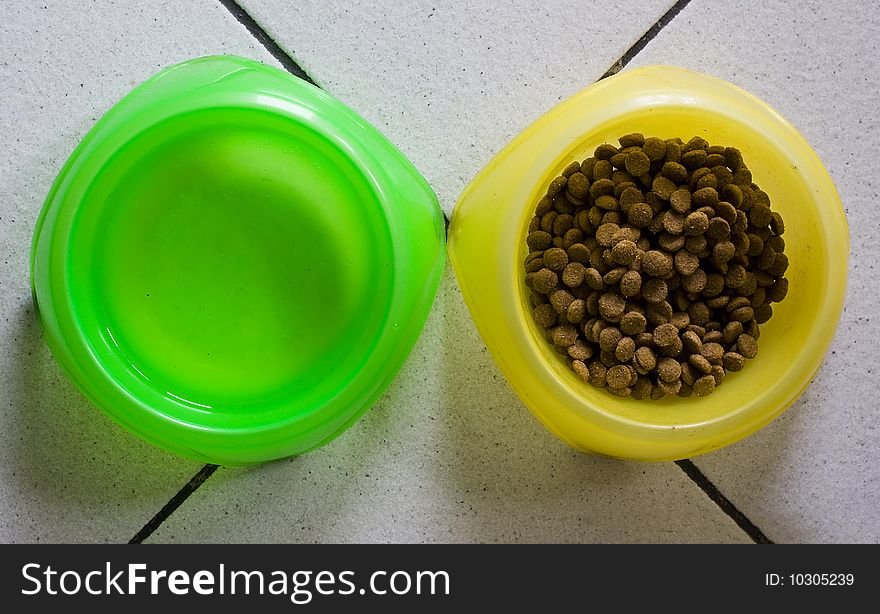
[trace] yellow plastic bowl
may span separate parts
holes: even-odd
[[[674,67],[654,66],[623,72],[589,87],[552,109],[520,134],[483,169],[459,198],[451,224],[448,250],[467,305],[488,348],[513,389],[548,429],[575,448],[619,458],[656,461],[689,458],[728,445],[754,432],[788,408],[806,388],[819,367],[831,341],[843,304],[847,278],[848,232],[841,203],[826,169],[802,136],[777,112],[751,94],[716,78]],[[762,327],[759,355],[741,372],[729,375],[722,386],[707,398],[667,398],[657,402],[619,398],[583,383],[554,351],[532,319],[521,264],[527,253],[525,237],[537,200],[568,163],[588,157],[597,145],[634,131],[665,138],[702,136],[711,142],[740,148],[757,184],[770,195],[773,209],[784,215],[790,291],[784,302],[774,305],[774,317]]]

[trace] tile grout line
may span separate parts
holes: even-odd
[[[308,82],[316,87],[320,87],[312,77],[302,69],[294,59],[278,45],[276,41],[255,21],[251,15],[234,0],[218,0],[221,5],[228,10],[235,19],[244,26],[247,30],[275,59],[279,61],[283,68],[295,76]]]
[[[726,497],[715,486],[690,459],[674,461],[694,483],[726,514],[757,544],[770,544],[774,543],[746,516]]]
[[[135,535],[128,543],[131,544],[140,544],[148,537],[194,492],[217,470],[218,465],[206,464],[161,508],[159,512],[150,519]]]
[[[657,20],[638,41],[629,48],[600,78],[600,80],[618,73],[670,22],[689,4],[691,0],[677,0],[670,9]]]
[[[218,0],[220,4],[229,11],[236,20],[240,22],[273,57],[290,73],[320,88],[324,89],[285,51],[278,44],[256,21],[249,13],[234,0]],[[443,216],[447,235],[450,223],[450,219],[445,212],[441,211]]]

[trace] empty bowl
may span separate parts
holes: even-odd
[[[443,264],[444,224],[434,193],[412,165],[369,124],[327,93],[282,71],[241,57],[219,56],[193,60],[165,69],[133,91],[97,122],[64,165],[49,194],[36,226],[31,258],[32,285],[45,337],[57,360],[83,393],[109,416],[138,435],[173,452],[209,463],[246,464],[300,453],[327,442],[351,424],[386,388],[417,340],[435,294]]]

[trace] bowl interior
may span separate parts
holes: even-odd
[[[834,300],[840,284],[830,283],[829,257],[830,241],[822,219],[835,204],[818,198],[808,169],[800,169],[785,144],[745,119],[692,104],[681,104],[657,98],[644,105],[632,100],[627,109],[592,127],[559,153],[524,201],[513,261],[516,281],[519,325],[527,328],[531,347],[527,351],[534,352],[567,394],[581,400],[590,409],[618,420],[661,429],[686,425],[702,427],[763,408],[785,408],[801,391],[812,373],[815,356],[809,348],[819,338],[830,337],[835,322],[826,320],[828,302]],[[574,375],[547,341],[531,316],[521,263],[528,251],[524,240],[535,205],[549,183],[569,162],[589,157],[596,146],[606,142],[616,144],[618,137],[633,131],[664,138],[702,136],[712,144],[738,147],[753,174],[753,181],[769,194],[773,210],[784,215],[786,251],[791,263],[786,276],[790,281],[790,293],[782,303],[774,304],[774,317],[761,327],[758,356],[741,372],[729,374],[723,385],[707,398],[668,398],[658,401],[622,399],[585,384]]]
[[[91,181],[71,234],[68,260],[71,302],[86,344],[117,385],[146,405],[189,424],[199,424],[203,415],[212,414],[212,425],[257,427],[304,413],[339,394],[365,364],[387,317],[392,286],[392,247],[387,223],[372,182],[333,142],[307,124],[254,108],[201,108],[150,126],[122,146]]]

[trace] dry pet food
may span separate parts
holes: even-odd
[[[534,319],[546,331],[548,339],[582,380],[619,396],[658,399],[667,395],[706,396],[722,384],[727,373],[743,370],[746,361],[757,356],[760,326],[772,317],[772,303],[784,300],[788,290],[783,218],[771,208],[769,196],[756,185],[739,149],[709,144],[704,138],[662,139],[635,133],[620,137],[618,147],[605,143],[583,162],[572,162],[552,181],[537,205],[526,236],[529,253],[524,262],[526,287],[530,288]]]

